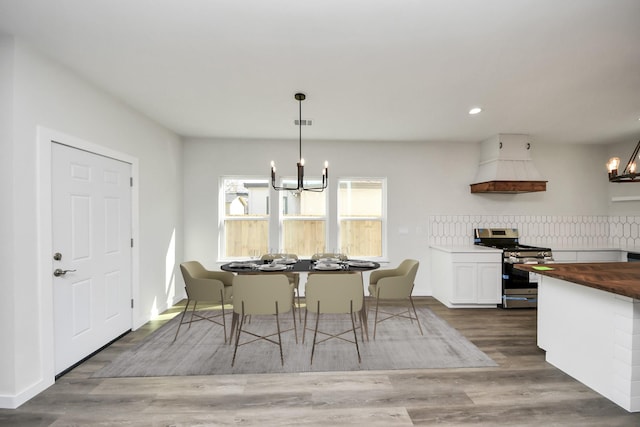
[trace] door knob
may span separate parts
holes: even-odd
[[[59,277],[64,275],[68,272],[74,272],[77,270],[64,270],[57,268],[59,269],[55,269],[53,273],[55,275],[53,276]]]

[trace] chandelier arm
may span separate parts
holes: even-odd
[[[323,190],[327,188],[328,181],[325,176],[323,176],[323,180],[321,186],[313,187],[306,187],[306,189],[303,185],[302,190],[305,191],[320,192],[325,191]]]
[[[272,186],[274,190],[279,191],[297,191],[301,189],[298,187],[293,188],[295,187],[280,186],[276,186],[274,181],[272,181]]]
[[[630,173],[629,168],[630,166],[634,161],[640,151],[640,141],[638,141],[638,143],[633,152],[623,171],[623,174],[627,174]]]

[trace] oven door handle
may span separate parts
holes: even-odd
[[[530,298],[524,297],[523,297],[503,296],[503,300],[523,301],[537,302],[537,297]]]

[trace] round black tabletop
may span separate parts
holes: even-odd
[[[324,269],[316,268],[317,261],[309,259],[301,259],[296,262],[289,264],[277,264],[286,266],[286,269],[261,269],[260,267],[264,265],[268,265],[269,261],[239,261],[227,263],[221,266],[221,270],[236,273],[285,273],[290,272],[299,273],[303,272],[328,273],[353,272],[363,272],[378,269],[381,265],[376,262],[353,260],[344,261],[335,263],[340,265],[340,268],[334,269]]]

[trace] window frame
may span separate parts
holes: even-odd
[[[324,243],[325,249],[328,244],[331,226],[330,225],[330,189],[328,185],[322,193],[324,197],[324,215],[310,215],[308,216],[284,214],[285,205],[290,208],[289,200],[285,198],[285,194],[292,192],[288,191],[278,191],[271,189],[273,192],[280,193],[277,198],[278,202],[277,206],[278,210],[278,230],[277,237],[273,236],[277,242],[278,251],[284,250],[290,253],[292,248],[285,247],[284,221],[324,221]],[[291,177],[282,177],[278,185],[283,185],[283,181],[296,181],[296,179]],[[299,253],[298,256],[302,258],[307,257],[311,257],[313,253],[307,254]],[[304,194],[305,190],[299,193]],[[287,204],[283,201],[287,200]]]
[[[388,221],[387,208],[387,193],[388,183],[386,177],[374,177],[370,176],[366,177],[345,176],[343,177],[338,177],[336,183],[336,208],[335,210],[337,247],[344,247],[341,237],[342,232],[341,227],[342,220],[357,221],[364,221],[379,220],[381,224],[381,256],[356,256],[359,258],[379,262],[385,262],[388,258],[388,244],[387,225]],[[381,184],[381,210],[380,217],[372,216],[342,216],[340,209],[340,185],[344,182],[357,182],[360,181],[379,181]]]
[[[244,175],[224,175],[219,177],[218,190],[218,260],[223,261],[246,259],[250,259],[250,254],[244,257],[230,257],[226,256],[227,251],[225,221],[253,221],[261,218],[266,219],[267,225],[267,247],[271,239],[271,227],[272,217],[270,204],[272,199],[272,191],[270,182],[267,176]],[[264,215],[240,216],[231,216],[226,214],[226,195],[225,182],[231,180],[258,181],[264,181],[267,185],[268,192],[267,197],[266,213]]]
[[[249,221],[264,218],[267,222],[267,248],[274,251],[282,249],[290,250],[284,246],[284,221],[324,221],[325,227],[324,233],[325,251],[331,251],[342,246],[341,237],[341,221],[345,219],[353,221],[381,220],[381,256],[359,256],[358,258],[380,262],[385,262],[388,258],[388,219],[387,200],[388,178],[384,177],[358,176],[347,176],[339,177],[332,181],[323,192],[325,199],[325,214],[317,216],[308,216],[286,215],[286,220],[284,213],[284,195],[278,194],[287,192],[274,190],[267,176],[245,175],[223,175],[219,177],[218,188],[218,261],[223,262],[239,259],[247,259],[251,257],[227,257],[225,221]],[[226,197],[225,182],[229,180],[266,181],[268,189],[266,213],[262,216],[226,216]],[[379,181],[381,185],[381,216],[354,217],[340,216],[340,184],[346,181]],[[314,254],[297,254],[301,257],[309,257]],[[292,178],[284,177],[280,180],[289,180]]]

